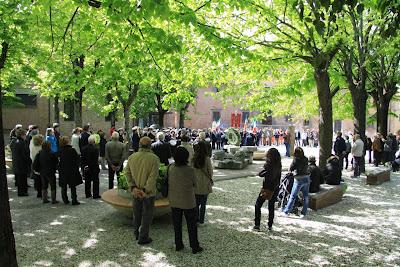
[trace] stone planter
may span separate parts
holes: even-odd
[[[117,192],[118,196],[123,197],[121,198],[132,199],[132,194],[128,191],[124,189],[119,189],[118,187]]]

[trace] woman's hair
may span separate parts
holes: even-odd
[[[44,138],[43,135],[37,134],[39,135],[36,135],[32,137],[32,141],[34,146],[41,146],[43,142]]]
[[[182,134],[181,141],[184,142],[189,142],[190,140],[189,135],[188,137],[185,133],[183,136]]]
[[[51,142],[49,141],[44,141],[42,144],[42,150],[49,151],[51,150]]]
[[[280,168],[281,166],[281,157],[279,151],[275,148],[271,148],[267,151],[266,158],[266,162],[275,165],[279,165]]]
[[[59,142],[59,146],[62,147],[69,145],[70,140],[68,136],[62,136],[61,138],[60,136]]]
[[[72,132],[72,134],[77,134],[81,132],[82,130],[82,128],[76,127],[78,128],[74,128]]]
[[[300,147],[296,147],[294,151],[294,157],[299,158],[305,157],[304,156],[304,152],[302,148]]]
[[[180,146],[176,149],[174,157],[176,167],[177,166],[184,166],[188,164],[189,152],[185,148]]]
[[[198,169],[200,169],[204,167],[205,166],[205,162],[207,155],[207,146],[205,142],[204,141],[200,141],[196,146],[194,146],[193,166]]]

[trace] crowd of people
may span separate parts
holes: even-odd
[[[224,132],[220,130],[162,129],[133,127],[129,139],[124,129],[110,128],[110,141],[103,130],[92,132],[89,123],[81,128],[74,128],[71,137],[61,134],[57,122],[52,128],[46,129],[45,136],[41,135],[37,126],[31,125],[26,132],[21,125],[17,125],[10,133],[10,145],[18,196],[28,196],[28,176],[32,177],[37,196],[44,203],[58,204],[57,195],[56,171],[59,176],[58,182],[63,203],[69,204],[68,187],[70,191],[72,205],[79,205],[76,188],[84,182],[86,198],[100,198],[99,185],[100,168],[108,171],[108,189],[114,188],[115,175],[118,181],[123,170],[133,197],[134,225],[134,233],[139,245],[152,243],[149,233],[153,215],[157,180],[161,163],[167,166],[167,194],[172,212],[176,250],[180,252],[184,247],[182,237],[182,217],[185,216],[191,249],[194,254],[203,250],[198,241],[197,227],[205,222],[205,218],[208,196],[212,191],[213,182],[212,149],[221,149],[226,142]],[[384,139],[379,133],[372,140],[368,137],[365,145],[359,135],[346,135],[344,139],[339,131],[334,144],[334,153],[329,158],[325,167],[321,169],[317,166],[315,156],[306,157],[301,146],[313,146],[318,139],[317,131],[296,131],[294,136],[296,146],[289,172],[292,182],[290,194],[286,202],[282,202],[281,206],[284,217],[295,211],[300,202],[303,206],[300,216],[306,216],[308,208],[308,194],[319,192],[321,184],[339,185],[342,181],[342,170],[349,168],[349,155],[352,155],[351,165],[354,170],[354,177],[358,177],[364,169],[364,154],[366,149],[372,164],[371,151],[376,166],[390,161],[394,169],[400,167],[400,159],[394,155],[399,147],[395,136],[391,133]],[[254,230],[260,230],[261,214],[261,207],[267,200],[269,209],[268,229],[272,230],[274,217],[275,203],[280,197],[282,189],[282,167],[281,156],[278,150],[273,147],[266,152],[266,162],[259,176],[264,178],[261,190],[255,204]],[[267,129],[256,132],[241,131],[242,145],[275,145],[284,144],[286,148],[286,156],[290,156],[289,151],[292,136],[287,131]],[[298,201],[298,194],[301,190],[304,200]],[[50,201],[47,193],[50,186]],[[124,163],[127,159],[127,163],[124,169]]]

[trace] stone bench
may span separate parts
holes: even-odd
[[[322,184],[321,187],[320,191],[316,193],[310,193],[309,196],[309,207],[314,210],[316,210],[332,205],[341,201],[343,195],[347,186],[344,182],[339,185],[332,185]]]
[[[103,201],[109,204],[119,211],[123,213],[127,216],[132,217],[133,215],[133,207],[132,198],[129,193],[119,194],[117,189],[111,189],[104,192],[101,196]],[[155,199],[154,217],[160,217],[167,214],[171,211],[169,204],[169,200],[167,198]]]
[[[257,151],[253,153],[253,160],[265,160],[266,156],[266,152],[264,151]]]
[[[367,173],[366,184],[369,185],[378,185],[384,182],[389,181],[390,181],[390,169],[386,168],[376,168]]]

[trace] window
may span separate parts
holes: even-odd
[[[310,125],[310,121],[306,119],[303,121],[303,126],[309,126]]]
[[[215,121],[216,122],[220,120],[221,119],[221,115],[220,111],[212,111],[212,121]]]
[[[24,94],[16,94],[16,96],[19,100],[19,102],[23,104],[23,105],[28,107],[32,107],[37,105],[37,97],[36,95]]]
[[[64,100],[64,112],[67,116],[67,117],[63,119],[66,121],[74,121],[74,101],[72,100]]]
[[[243,111],[242,114],[242,123],[245,123],[247,119],[247,122],[249,122],[249,120],[250,112],[246,111]]]

